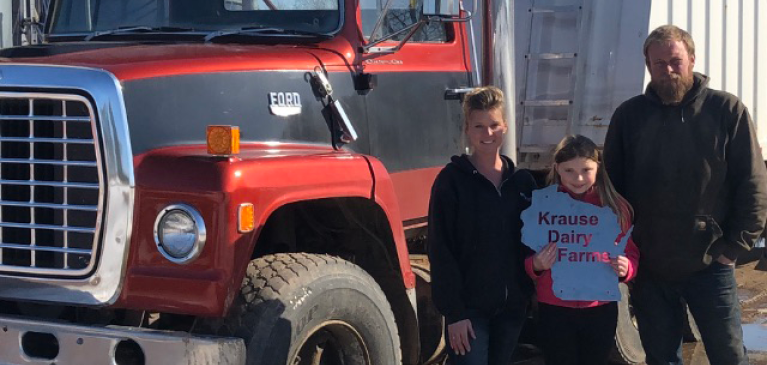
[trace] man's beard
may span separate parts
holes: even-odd
[[[692,87],[694,81],[691,73],[686,77],[676,74],[671,74],[667,77],[663,77],[662,79],[653,79],[651,82],[651,86],[658,96],[664,105],[675,105],[681,103],[681,102],[686,94]]]

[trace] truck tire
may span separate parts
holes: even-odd
[[[421,364],[426,365],[444,365],[447,358],[447,345],[444,334],[445,326],[444,318],[438,311],[431,298],[431,278],[430,267],[411,260],[411,267],[416,277],[416,295],[418,306],[418,320],[421,344]]]
[[[225,330],[217,333],[228,332],[246,341],[248,365],[300,365],[319,364],[402,365],[400,341],[394,315],[384,294],[377,283],[363,270],[350,262],[328,255],[294,253],[263,256],[249,263],[239,296],[234,302],[224,323]]]
[[[621,364],[638,364],[645,361],[645,355],[637,328],[634,314],[630,302],[630,292],[628,286],[624,283],[620,283],[621,300],[618,304],[618,320],[615,337],[615,346],[612,353],[611,360],[616,363]]]

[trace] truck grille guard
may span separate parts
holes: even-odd
[[[89,101],[82,96],[61,94],[0,92],[0,182],[0,272],[9,273],[38,274],[75,277],[87,275],[95,263],[104,193],[100,153],[94,113]]]
[[[112,74],[96,69],[11,64],[0,66],[0,298],[41,301],[88,305],[106,305],[114,302],[119,296],[130,239],[134,182],[131,151],[125,110],[120,84]]]

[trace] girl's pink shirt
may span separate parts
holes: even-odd
[[[553,284],[551,274],[551,270],[545,270],[539,274],[534,271],[533,266],[533,257],[532,255],[525,258],[525,269],[528,275],[535,281],[537,298],[538,302],[557,306],[573,308],[584,308],[600,306],[609,303],[605,301],[583,301],[563,300],[555,296],[552,288]],[[619,280],[622,282],[628,282],[635,277],[638,267],[639,251],[631,237],[627,241],[624,252],[629,262],[627,275]],[[603,205],[597,191],[593,186],[585,193],[580,197],[573,194],[565,188],[560,185],[558,190],[566,192],[574,199],[596,205],[601,207]],[[624,234],[629,227],[621,227]]]

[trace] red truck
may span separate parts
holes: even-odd
[[[474,34],[470,34],[469,13],[452,1],[421,2],[248,0],[52,0],[43,44],[2,50],[0,54],[0,282],[0,363],[15,364],[418,364],[440,359],[442,320],[428,305],[428,279],[424,237],[430,187],[436,174],[461,145],[460,93],[492,76],[493,43],[472,41],[492,32],[493,17],[474,16]]]
[[[425,238],[429,191],[434,178],[451,155],[462,152],[460,96],[476,85],[495,84],[507,92],[507,118],[516,122],[504,151],[525,167],[546,168],[550,146],[567,133],[579,132],[601,142],[614,106],[642,90],[644,73],[641,45],[648,28],[649,2],[605,0],[587,7],[583,1],[562,1],[420,0],[50,0],[43,44],[0,50],[0,364],[430,364],[444,362],[443,321],[429,300],[429,271]],[[641,362],[644,356],[630,314],[627,287],[623,288],[615,355],[626,363]]]

